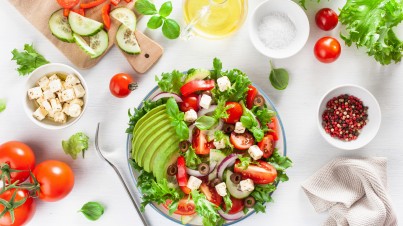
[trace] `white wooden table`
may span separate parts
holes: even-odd
[[[56,159],[68,162],[75,172],[75,185],[73,191],[63,200],[53,203],[37,202],[37,211],[29,225],[56,225],[60,226],[85,225],[141,225],[138,216],[113,170],[96,154],[93,143],[97,121],[101,123],[101,146],[119,167],[128,183],[132,182],[126,158],[126,145],[127,110],[139,104],[143,98],[155,85],[154,76],[173,69],[184,70],[194,67],[210,68],[214,57],[220,58],[225,68],[238,68],[246,72],[270,97],[276,105],[283,120],[287,137],[288,154],[295,164],[288,172],[290,181],[281,185],[274,195],[275,202],[268,205],[266,214],[254,215],[237,225],[321,225],[327,215],[315,213],[300,186],[303,181],[330,160],[338,156],[384,156],[388,158],[388,180],[390,194],[399,220],[403,222],[403,182],[402,178],[403,172],[402,138],[403,134],[403,65],[399,64],[382,67],[371,58],[362,50],[342,45],[342,55],[334,64],[320,64],[313,55],[313,45],[318,38],[327,35],[333,35],[339,39],[339,27],[330,32],[320,31],[313,22],[314,14],[318,9],[326,6],[335,9],[343,5],[343,1],[324,1],[320,4],[310,3],[307,13],[311,22],[311,31],[309,40],[303,50],[293,57],[282,60],[273,60],[276,67],[285,67],[290,73],[290,84],[285,91],[274,90],[268,81],[269,65],[268,59],[256,51],[249,40],[247,32],[249,17],[242,29],[230,38],[218,41],[211,41],[198,38],[187,42],[180,40],[171,41],[162,37],[160,31],[146,30],[145,33],[160,43],[166,49],[163,57],[148,73],[141,75],[135,73],[116,47],[112,50],[92,69],[79,71],[84,75],[89,87],[90,97],[87,110],[78,123],[64,130],[50,131],[38,127],[30,121],[23,110],[22,101],[26,91],[22,89],[28,77],[19,77],[15,70],[16,66],[11,60],[11,49],[22,48],[25,43],[32,43],[49,61],[71,64],[62,54],[33,27],[6,1],[0,1],[0,44],[0,98],[7,98],[7,108],[0,116],[0,143],[12,140],[19,140],[27,143],[34,149],[38,163],[46,159]],[[373,93],[379,102],[382,110],[382,124],[378,134],[372,142],[361,150],[353,151],[343,151],[330,146],[318,133],[316,117],[318,102],[321,96],[331,88],[344,83],[351,83],[363,86]],[[60,142],[81,130],[91,137],[91,145],[84,159],[73,160],[64,154]],[[109,93],[109,79],[118,72],[125,72],[133,74],[139,83],[139,88],[125,99],[117,99]],[[106,206],[105,214],[97,222],[90,222],[76,211],[87,201],[99,201]],[[146,215],[152,225],[175,225],[148,206]],[[181,22],[181,1],[175,0],[173,16]],[[261,0],[251,0],[249,12],[253,10]],[[144,30],[146,21],[142,19],[138,28]]]

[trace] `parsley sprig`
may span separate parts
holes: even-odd
[[[15,60],[18,66],[17,70],[20,76],[22,76],[26,75],[30,73],[37,68],[45,64],[49,64],[49,61],[45,59],[42,55],[37,52],[33,46],[33,44],[25,44],[24,47],[24,51],[20,51],[16,49],[15,48],[12,52],[13,55],[12,60]]]

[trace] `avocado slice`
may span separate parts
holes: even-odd
[[[168,166],[173,163],[169,163],[175,158],[177,159],[179,155],[179,149],[178,147],[179,139],[176,139],[168,148],[164,149],[161,148],[156,154],[154,159],[152,160],[153,172],[153,173],[156,178],[157,182],[161,181],[162,179],[167,178],[167,170]]]
[[[158,106],[147,113],[144,116],[139,119],[135,126],[133,130],[133,134],[135,134],[136,131],[143,126],[144,122],[149,118],[155,114],[162,111],[165,111],[166,107],[165,103],[164,105],[162,105]]]
[[[189,73],[186,78],[185,83],[187,83],[194,80],[202,80],[209,76],[210,76],[210,71],[205,69],[195,69]]]
[[[159,140],[154,144],[152,149],[147,149],[147,153],[143,156],[142,161],[144,164],[144,169],[148,172],[152,172],[155,168],[153,164],[154,156],[160,155],[162,149],[162,151],[166,150],[172,146],[176,143],[177,146],[179,142],[176,137],[176,134],[167,132],[169,133],[164,134],[158,138]]]

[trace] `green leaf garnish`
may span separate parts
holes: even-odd
[[[65,141],[63,140],[62,142],[62,146],[65,153],[69,155],[74,159],[76,159],[78,154],[81,152],[84,159],[84,154],[85,152],[88,148],[88,143],[89,137],[83,133],[82,132],[78,132],[70,137],[69,140]]]
[[[24,47],[24,51],[19,52],[16,48],[12,52],[13,55],[12,60],[15,60],[18,66],[17,70],[20,76],[22,76],[26,75],[30,73],[37,68],[45,64],[46,64],[50,63],[45,58],[34,49],[33,45],[25,44]]]
[[[278,90],[283,90],[287,88],[289,80],[289,76],[287,71],[283,68],[274,68],[274,67],[271,61],[270,60],[271,69],[269,77],[269,79],[273,87]]]
[[[104,206],[101,204],[97,202],[87,202],[87,203],[83,205],[83,207],[78,211],[81,212],[82,212],[86,218],[92,221],[96,221],[97,220],[103,215],[104,211]]]

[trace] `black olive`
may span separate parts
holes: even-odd
[[[224,124],[223,127],[223,131],[226,133],[232,133],[234,131],[235,127],[233,124]]]
[[[186,140],[187,141],[182,141],[179,143],[179,147],[180,151],[185,152],[189,149],[190,143],[190,142]]]
[[[254,197],[251,196],[247,197],[244,201],[244,206],[248,208],[252,208],[255,204],[256,202]]]
[[[200,173],[201,174],[204,176],[209,174],[209,172],[210,168],[208,164],[204,163],[202,163],[198,165],[198,170]]]
[[[230,180],[235,184],[239,184],[242,178],[241,174],[237,173],[234,173],[230,176]]]
[[[212,96],[212,92],[209,90],[205,91],[204,92],[203,90],[202,95],[204,94],[210,96]]]
[[[264,105],[265,103],[265,101],[262,95],[257,95],[255,98],[253,104],[254,102],[254,105],[259,107]]]
[[[217,178],[213,179],[211,182],[210,180],[210,184],[213,188],[214,187],[222,182],[219,178]]]
[[[173,176],[177,174],[178,169],[176,165],[174,164],[172,165],[170,165],[167,170],[167,173],[169,176]]]

